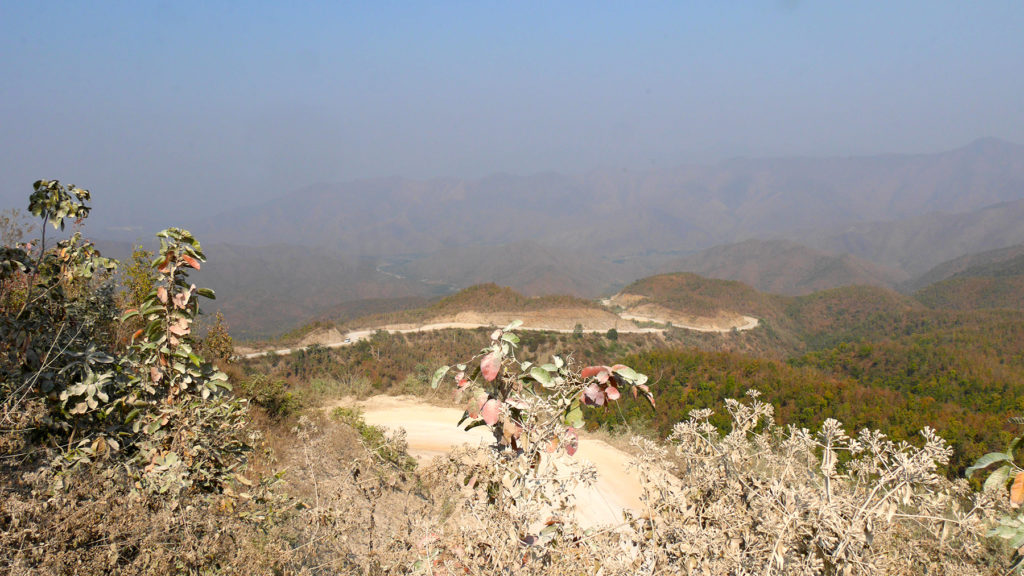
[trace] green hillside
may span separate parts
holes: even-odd
[[[959,310],[994,309],[1002,308],[1007,309],[1024,310],[1024,253],[1006,260],[982,262],[964,269],[949,278],[925,287],[915,293],[915,298],[931,308]]]

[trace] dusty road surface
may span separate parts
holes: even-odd
[[[443,322],[421,325],[410,325],[400,324],[383,326],[378,329],[395,334],[425,332],[452,329],[471,329],[496,327],[495,323]],[[333,341],[327,340],[316,343],[329,348],[337,348],[350,345],[370,337],[377,329],[364,329],[346,333],[343,340],[338,339]],[[272,350],[255,351],[242,347],[236,348],[243,358],[250,359],[267,355],[271,352],[280,355],[286,355],[306,347],[303,344],[293,348],[285,348]],[[664,333],[665,329],[659,328],[624,327],[617,330],[621,333]],[[566,333],[573,333],[574,329],[555,329],[544,327],[523,325],[516,330],[525,330]],[[589,329],[583,329],[587,333],[603,333],[607,330]]]
[[[366,423],[392,429],[402,428],[406,430],[410,454],[423,463],[461,444],[486,445],[494,441],[490,431],[482,426],[467,432],[455,427],[463,413],[461,409],[432,406],[412,396],[393,397],[377,396],[355,404],[361,407]],[[641,510],[635,476],[624,469],[629,455],[603,441],[581,434],[578,451],[573,458],[591,461],[599,472],[596,485],[576,493],[578,517],[584,527],[622,524],[622,509]]]
[[[759,324],[759,319],[749,316],[743,316],[739,318],[742,322],[731,323],[726,326],[719,326],[709,323],[700,324],[691,322],[688,323],[677,320],[673,322],[673,326],[693,331],[700,332],[728,333],[734,331],[744,331],[756,328]],[[651,322],[661,324],[667,324],[671,321],[664,318],[623,313],[619,316],[626,320],[634,320],[640,322]]]
[[[294,348],[283,348],[270,351],[266,350],[255,350],[239,346],[237,350],[241,357],[249,359],[264,356],[272,352],[279,355],[286,355],[314,343],[330,348],[337,348],[350,345],[370,337],[378,329],[391,333],[411,333],[453,329],[470,329],[501,326],[508,322],[482,322],[451,321],[447,322],[434,322],[420,325],[410,324],[393,324],[374,328],[351,331],[343,335],[334,328],[299,344]],[[694,331],[724,333],[749,330],[757,327],[760,323],[755,317],[743,316],[737,320],[726,325],[718,325],[714,323],[698,323],[681,321],[676,317],[673,326]],[[557,327],[567,323],[563,318],[557,321],[542,322],[536,319],[525,323],[516,330],[523,330],[567,333],[575,333],[575,328]],[[672,321],[659,316],[630,314],[623,313],[613,317],[624,322],[650,322],[666,325]],[[664,333],[667,329],[660,327],[640,327],[633,325],[616,326],[617,333],[650,334]],[[605,333],[607,328],[582,328],[583,333]],[[466,318],[475,318],[480,315],[473,313],[465,313]],[[604,300],[605,305],[610,305],[613,300]]]

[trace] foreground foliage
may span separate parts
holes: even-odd
[[[197,354],[193,331],[201,297],[213,298],[213,293],[187,282],[188,269],[198,269],[205,259],[199,244],[187,231],[171,228],[158,234],[162,245],[152,265],[150,289],[136,310],[121,310],[114,273],[118,263],[103,257],[78,231],[50,246],[46,244],[46,226],[62,231],[70,220],[77,229],[89,213],[90,192],[52,180],[35,182],[28,210],[41,220],[43,233],[40,240],[3,247],[0,256],[0,474],[4,480],[0,524],[4,529],[4,556],[24,571],[51,561],[37,551],[46,549],[44,528],[52,516],[70,519],[81,512],[101,517],[115,500],[128,507],[133,502],[152,509],[178,509],[177,496],[222,493],[240,480],[253,439],[247,424],[247,404],[228,395],[227,377]],[[126,554],[133,557],[143,552],[111,545],[111,566],[119,566]],[[120,330],[125,320],[140,326],[130,338]]]

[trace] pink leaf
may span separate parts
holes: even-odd
[[[595,404],[599,406],[604,404],[605,394],[596,383],[592,383],[585,388],[584,391],[588,404]]]
[[[501,367],[501,354],[497,351],[493,351],[485,356],[481,361],[481,371],[487,381],[492,381],[496,378]]]
[[[607,366],[599,366],[591,366],[584,368],[581,372],[581,377],[584,378],[596,377],[602,383],[606,382],[609,374],[612,369]]]
[[[492,333],[490,337],[492,341],[496,341],[500,339],[502,335],[502,332],[499,328]]]
[[[497,400],[491,399],[485,402],[481,410],[481,415],[484,421],[487,425],[492,426],[498,421],[500,413],[500,404]]]
[[[606,393],[608,399],[612,401],[618,400],[620,397],[620,392],[616,387],[612,386],[608,386],[605,390],[605,395]]]
[[[565,440],[565,445],[566,451],[571,457],[575,454],[578,448],[578,434],[574,428],[571,427],[566,429]]]
[[[157,296],[161,303],[166,304],[168,300],[168,293],[165,287],[161,286],[157,290]]]

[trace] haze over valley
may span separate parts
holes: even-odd
[[[591,298],[610,295],[632,281],[656,273],[689,271],[713,278],[739,280],[761,291],[793,296],[856,283],[902,289],[921,285],[916,279],[949,260],[1024,243],[1024,146],[985,138],[946,153],[843,158],[749,159],[647,172],[597,171],[577,176],[552,173],[523,177],[502,175],[473,180],[448,179],[416,180],[394,178],[307,186],[262,204],[235,209],[188,223],[218,264],[197,275],[222,295],[217,303],[239,335],[267,336],[331,314],[330,310],[369,298],[435,298],[475,284],[494,282],[530,295],[565,294]],[[126,254],[128,243],[111,243],[116,254]]]

